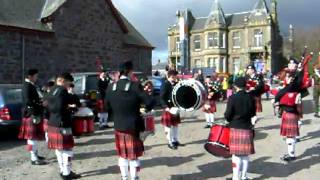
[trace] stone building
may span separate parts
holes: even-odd
[[[250,63],[255,63],[257,66],[262,67],[266,70],[271,70],[275,72],[281,68],[282,54],[281,50],[282,46],[282,38],[279,31],[277,16],[277,0],[272,0],[270,11],[265,0],[255,0],[257,1],[253,9],[247,12],[242,12],[230,14],[225,14],[218,0],[215,0],[213,7],[208,17],[203,17],[195,18],[190,10],[184,11],[186,22],[186,38],[188,41],[186,44],[188,50],[187,53],[189,58],[186,59],[188,65],[187,69],[204,68],[213,68],[218,73],[235,73],[247,66]],[[181,30],[178,25],[173,25],[168,28],[169,54],[169,63],[175,64],[180,61],[181,50],[179,34]]]
[[[29,68],[39,68],[42,82],[53,76],[57,73],[65,71],[76,72],[94,72],[97,70],[96,63],[96,59],[99,58],[106,68],[113,70],[116,69],[122,61],[132,60],[136,70],[151,74],[152,64],[151,60],[153,47],[126,19],[114,6],[111,0],[0,0],[0,83],[20,83],[23,78],[22,72]]]

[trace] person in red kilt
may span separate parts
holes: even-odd
[[[261,96],[264,92],[264,81],[262,76],[258,74],[257,73],[255,67],[252,65],[248,65],[246,70],[247,80],[246,86],[247,92],[254,97],[256,106],[256,113],[258,113],[262,112],[262,101]],[[255,124],[258,119],[256,115],[253,119],[253,123]]]
[[[64,73],[57,76],[56,80],[56,84],[49,93],[47,98],[48,104],[48,108],[50,115],[48,126],[48,148],[55,150],[56,155],[62,179],[66,180],[77,179],[82,176],[75,173],[71,170],[71,162],[73,155],[74,139],[72,133],[72,108],[75,108],[77,106],[72,102],[72,98],[67,89],[68,89],[73,79],[72,75],[68,73]]]
[[[140,137],[140,133],[145,130],[144,120],[140,112],[141,103],[145,105],[147,111],[152,109],[154,102],[152,97],[143,91],[143,87],[137,82],[132,81],[130,78],[133,72],[133,67],[132,62],[125,62],[120,67],[120,79],[108,87],[106,95],[106,109],[109,114],[110,118],[114,121],[116,150],[119,157],[118,163],[121,173],[121,177],[123,180],[127,180],[129,176],[129,168],[130,170],[130,175],[132,180],[137,180],[140,169],[140,163],[139,158],[144,154],[144,147],[143,142]]]
[[[163,109],[164,109],[161,120],[161,123],[164,127],[166,135],[168,142],[168,147],[171,149],[176,150],[180,144],[178,140],[178,126],[181,122],[180,116],[178,110],[178,108],[174,106],[172,99],[172,94],[173,88],[176,84],[177,80],[177,76],[178,74],[176,70],[169,70],[167,74],[167,79],[163,84],[161,88],[160,97],[160,102]]]
[[[110,82],[110,80],[107,75],[106,72],[102,72],[99,76],[98,87],[99,94],[98,103],[98,108],[99,126],[100,130],[102,130],[106,128],[109,128],[108,123],[108,114],[109,113],[105,112],[105,108],[103,107],[105,104],[104,99],[105,101],[106,91]]]
[[[210,77],[209,75],[207,78],[206,76],[205,86],[207,90],[208,94],[207,98],[203,107],[202,110],[205,114],[205,116],[207,124],[205,127],[206,128],[211,128],[213,124],[215,119],[216,105],[216,98],[219,98],[218,94],[221,89],[221,85],[220,85],[219,81],[217,81],[213,82]]]
[[[279,91],[275,98],[275,104],[280,104],[281,109],[283,110],[282,117],[281,130],[280,132],[281,136],[287,137],[286,138],[286,142],[288,146],[288,154],[285,154],[282,158],[281,156],[281,160],[288,162],[292,161],[296,159],[295,153],[296,137],[299,136],[299,118],[300,120],[299,112],[298,108],[301,103],[301,97],[300,93],[301,89],[300,88],[300,84],[302,76],[295,78],[295,74],[294,72],[289,76],[288,76],[286,80],[288,83],[288,85]]]
[[[230,131],[230,142],[229,146],[232,156],[233,180],[242,180],[249,179],[247,176],[247,172],[249,164],[249,155],[253,154],[255,153],[253,140],[254,132],[253,128],[252,119],[256,114],[255,100],[252,96],[245,91],[246,85],[246,78],[241,77],[236,79],[234,85],[235,91],[236,93],[229,98],[228,101],[226,111],[224,115],[226,119],[229,123]]]
[[[43,127],[43,108],[41,100],[37,89],[35,85],[38,78],[38,70],[34,69],[29,69],[26,75],[27,76],[23,85],[23,115],[22,124],[20,128],[20,132],[18,138],[27,140],[27,149],[31,155],[31,165],[43,165],[47,163],[44,160],[45,158],[38,155],[38,145],[39,141],[45,140],[45,135]]]

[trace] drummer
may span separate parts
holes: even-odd
[[[176,84],[177,76],[177,71],[173,70],[169,70],[167,74],[167,79],[164,83],[161,89],[160,96],[160,103],[164,110],[162,117],[161,122],[164,127],[166,136],[168,141],[168,147],[171,149],[176,150],[180,144],[178,140],[178,126],[181,122],[179,113],[178,113],[177,109],[174,105],[172,99],[172,94],[173,88]]]
[[[235,92],[237,92],[228,99],[227,108],[225,114],[225,118],[230,124],[230,153],[232,156],[233,180],[239,180],[248,179],[247,174],[248,167],[249,163],[249,155],[254,154],[255,150],[254,151],[253,135],[254,131],[253,130],[252,118],[256,115],[256,111],[255,102],[254,98],[245,91],[246,85],[246,78],[241,77],[236,79],[234,84]]]

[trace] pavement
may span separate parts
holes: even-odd
[[[163,128],[160,124],[160,117],[157,116],[156,134],[147,138],[145,142],[145,155],[141,158],[142,162],[142,170],[139,177],[143,180],[193,180],[216,179],[225,179],[231,176],[232,171],[231,166],[231,159],[224,159],[215,157],[205,151],[204,146],[209,134],[209,129],[204,129],[205,122],[204,115],[200,112],[195,112],[191,113],[182,113],[182,123],[179,130],[180,140],[184,145],[177,150],[172,150],[168,148],[164,133]],[[280,120],[273,113],[273,107],[269,101],[263,101],[263,105],[264,113],[257,115],[262,119],[256,126],[256,130],[255,145],[256,153],[250,157],[249,177],[257,179],[318,180],[320,175],[320,119],[314,118],[312,110],[314,109],[310,95],[304,101],[304,112],[303,125],[301,131],[302,140],[297,145],[297,160],[290,163],[285,163],[280,160],[280,156],[287,152],[287,148],[284,140],[280,135]],[[76,140],[76,146],[74,150],[75,155],[73,163],[73,169],[78,173],[83,174],[83,180],[115,180],[120,179],[119,169],[117,165],[117,158],[115,150],[113,128],[101,131],[96,131],[93,135],[82,137]],[[53,180],[60,179],[58,173],[58,166],[55,157],[54,152],[47,150],[44,143],[41,143],[41,149],[40,154],[47,157],[49,164],[44,166],[31,166],[29,159],[29,154],[25,150],[25,142],[8,137],[7,134],[2,134],[0,139],[0,180],[33,180],[38,179]],[[222,120],[225,107],[225,103],[220,103],[217,105],[218,111],[216,118]]]

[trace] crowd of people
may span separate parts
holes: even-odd
[[[248,179],[247,174],[249,163],[249,155],[254,154],[254,127],[260,119],[258,115],[263,111],[261,96],[266,92],[268,99],[270,93],[276,95],[272,103],[279,108],[279,113],[282,119],[280,134],[285,137],[289,152],[280,159],[286,162],[290,162],[296,159],[295,151],[299,134],[299,120],[302,116],[302,98],[306,96],[307,89],[310,85],[310,77],[306,68],[313,54],[303,57],[301,63],[292,58],[283,73],[273,77],[270,72],[263,74],[257,72],[254,65],[248,65],[243,72],[229,77],[209,76],[204,77],[200,69],[193,78],[204,84],[207,91],[207,96],[202,109],[206,122],[205,128],[212,128],[215,124],[215,114],[217,110],[216,102],[220,100],[227,100],[227,107],[223,116],[229,124],[230,134],[229,151],[232,157],[233,180]],[[82,176],[72,171],[71,162],[73,155],[74,140],[72,130],[73,115],[78,107],[84,106],[73,92],[73,76],[69,73],[64,73],[57,75],[54,82],[48,83],[42,94],[35,86],[38,78],[38,70],[30,69],[27,73],[23,88],[24,111],[22,125],[20,131],[19,138],[27,140],[27,149],[30,153],[31,165],[46,165],[45,158],[39,155],[38,142],[42,140],[46,140],[48,148],[55,151],[62,179],[76,179]],[[142,133],[146,131],[145,115],[152,111],[156,103],[153,94],[153,85],[151,81],[141,83],[133,76],[133,66],[131,62],[125,62],[120,66],[117,80],[111,80],[104,71],[99,74],[98,88],[99,96],[97,104],[100,129],[108,128],[108,118],[114,122],[115,145],[119,159],[118,163],[123,180],[130,179],[134,180],[139,179],[138,173],[141,167],[139,158],[143,155],[144,149]],[[171,69],[165,74],[165,81],[162,86],[160,94],[160,104],[163,111],[161,118],[165,136],[168,142],[168,148],[176,151],[181,144],[179,138],[179,127],[181,120],[179,109],[172,100],[173,89],[178,82],[178,71]],[[315,65],[315,84],[316,116],[318,117],[319,107],[318,103],[320,78],[319,67]],[[280,81],[278,88],[270,90],[270,83]]]

